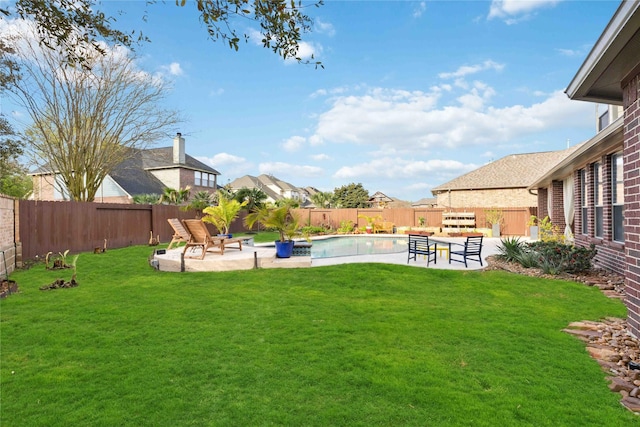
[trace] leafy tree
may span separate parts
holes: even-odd
[[[250,188],[244,187],[235,192],[235,199],[239,202],[245,202],[245,210],[252,211],[259,207],[263,206],[264,202],[267,198],[267,196],[261,189],[257,188]]]
[[[369,192],[363,187],[361,183],[356,184],[352,183],[338,188],[334,189],[334,196],[337,203],[341,208],[365,208],[369,206]]]
[[[31,194],[33,185],[31,178],[26,167],[20,164],[19,158],[23,153],[22,146],[22,142],[18,140],[12,126],[4,116],[0,115],[0,193],[13,197],[20,198],[25,198]]]
[[[136,66],[134,60],[121,49],[114,49],[104,55],[87,56],[86,60],[91,66],[90,70],[64,65],[61,51],[50,49],[41,50],[26,38],[15,48],[21,71],[21,80],[8,83],[8,88],[27,112],[33,122],[27,130],[27,146],[36,163],[57,174],[57,178],[73,200],[84,201],[93,201],[98,188],[113,168],[138,150],[165,137],[180,120],[176,113],[158,106],[166,94],[165,86],[159,79],[141,72]]]
[[[150,40],[139,31],[126,32],[115,28],[116,17],[107,15],[100,11],[100,2],[96,0],[16,0],[12,9],[4,5],[0,6],[0,12],[6,16],[13,16],[35,21],[41,45],[51,48],[58,46],[62,48],[65,62],[81,64],[85,67],[91,67],[91,63],[87,59],[87,54],[104,52],[102,41],[133,48],[135,44]],[[247,41],[249,37],[249,28],[243,34],[233,26],[238,22],[254,21],[259,25],[262,36],[262,45],[284,58],[294,58],[302,62],[297,55],[302,33],[310,31],[312,20],[302,11],[308,5],[303,5],[301,1],[289,0],[198,0],[194,1],[176,0],[175,4],[179,7],[196,7],[201,21],[205,27],[209,38],[214,41],[221,40],[234,50],[238,50],[241,36]],[[153,5],[156,0],[148,0],[146,5]],[[318,7],[322,4],[321,0],[311,5]]]
[[[19,164],[17,160],[13,159],[7,161],[3,161],[0,170],[0,193],[17,198],[26,198],[32,193],[33,185],[31,177],[25,167]]]
[[[334,193],[328,192],[318,192],[311,195],[311,200],[317,208],[331,208],[334,198]]]

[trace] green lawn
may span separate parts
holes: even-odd
[[[148,267],[149,247],[135,247],[98,254],[81,254],[78,260],[78,288],[43,291],[37,289],[59,277],[69,279],[71,272],[47,272],[42,265],[11,275],[22,291],[0,302],[1,362],[1,426],[46,426],[518,426],[636,426],[639,419],[620,405],[620,396],[608,390],[604,372],[586,353],[584,343],[560,330],[573,321],[626,315],[622,303],[605,298],[598,290],[574,283],[522,277],[500,272],[470,272],[430,270],[399,265],[357,264],[305,269],[284,269],[215,273],[162,273]]]

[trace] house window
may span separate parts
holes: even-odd
[[[201,186],[202,180],[202,173],[198,171],[195,171],[194,174],[194,185],[197,186]]]
[[[581,201],[581,230],[583,235],[588,235],[588,215],[587,194],[587,190],[586,169],[580,170],[580,175],[581,191],[580,195]]]
[[[619,242],[624,242],[624,228],[623,224],[624,218],[624,191],[623,168],[623,158],[622,153],[616,153],[611,157],[612,181],[612,207],[613,229],[613,240]]]
[[[212,187],[211,188],[215,187],[215,175],[213,174],[208,174],[208,187]]]
[[[602,166],[600,162],[593,163],[594,187],[594,196],[595,218],[595,237],[603,238],[603,206],[604,202],[603,191],[603,185]]]

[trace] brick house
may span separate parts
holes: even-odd
[[[537,206],[537,196],[528,191],[528,187],[539,177],[548,171],[549,167],[564,159],[578,147],[574,146],[564,150],[510,155],[504,157],[431,189],[438,207],[453,208],[483,207],[488,208],[533,207]]]
[[[561,183],[570,176],[575,184],[572,200],[575,207],[573,218],[575,242],[580,245],[595,243],[598,247],[598,261],[604,267],[623,273],[625,277],[629,332],[636,337],[640,337],[640,1],[623,1],[569,85],[566,92],[571,99],[612,105],[622,107],[623,117],[615,118],[620,108],[609,108],[607,119],[614,119],[582,148],[534,186],[541,189],[538,199],[542,209],[551,209],[551,219],[562,220],[558,212],[571,204],[560,190]],[[545,191],[551,193],[551,197],[544,198]]]
[[[625,254],[623,216],[624,209],[623,198],[623,126],[622,109],[612,105],[597,120],[597,135],[584,143],[573,153],[536,181],[530,188],[538,193],[538,218],[549,217],[552,223],[564,231],[566,237],[578,245],[588,246],[592,243],[598,245],[598,253],[594,260],[594,265],[624,275]]]
[[[190,185],[192,194],[199,191],[207,191],[212,193],[218,188],[217,179],[219,172],[185,153],[185,140],[179,132],[174,139],[172,147],[165,147],[142,150],[136,150],[131,157],[122,162],[105,177],[95,196],[95,202],[116,203],[132,203],[134,196],[144,194],[162,194],[165,188],[180,189]],[[68,193],[62,184],[60,179],[45,166],[32,173],[34,186],[33,196],[34,200],[69,200]]]

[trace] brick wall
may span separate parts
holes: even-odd
[[[5,272],[11,273],[15,269],[16,261],[16,252],[14,244],[15,240],[15,229],[14,225],[15,221],[14,206],[14,199],[0,195],[0,251],[4,251],[4,257],[2,257],[2,253],[0,253],[0,278],[5,278]]]
[[[540,188],[542,189],[538,189],[538,207],[537,205],[538,217],[539,219],[543,219],[549,215],[548,208],[547,203],[548,205],[548,189],[544,188]]]
[[[626,271],[625,277],[626,285],[626,297],[625,301],[628,309],[628,323],[630,332],[637,337],[640,337],[640,92],[640,73],[628,81],[623,87],[623,105],[625,110],[624,125],[624,177],[625,199],[625,221]]]
[[[551,188],[551,200],[552,206],[550,218],[551,222],[563,233],[566,226],[566,223],[564,215],[564,190],[562,181],[553,181]]]
[[[458,190],[436,194],[437,204],[438,207],[449,207],[454,208],[477,207],[489,208],[496,207],[508,208],[515,207],[537,207],[537,196],[530,194],[525,188],[512,188],[510,189],[465,190]]]

